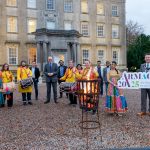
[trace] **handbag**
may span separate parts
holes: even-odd
[[[7,93],[8,92],[14,92],[15,88],[15,83],[12,81],[13,82],[3,83],[3,91]]]
[[[33,83],[33,79],[30,77],[25,79],[24,79],[20,81],[20,85],[22,89],[25,89],[29,87],[30,85],[31,87]]]

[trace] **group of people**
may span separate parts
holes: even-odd
[[[126,99],[123,93],[122,89],[118,88],[117,82],[121,77],[121,72],[117,68],[117,63],[114,61],[110,62],[106,60],[106,67],[102,69],[101,61],[97,61],[97,67],[93,66],[89,60],[85,60],[85,67],[83,68],[81,64],[74,66],[74,63],[71,59],[68,63],[68,67],[64,65],[64,61],[62,60],[59,61],[59,66],[53,62],[52,56],[48,56],[48,62],[44,68],[44,72],[46,82],[47,92],[46,100],[43,104],[48,104],[51,99],[51,91],[53,90],[53,98],[55,103],[58,104],[57,88],[58,90],[57,83],[60,84],[63,82],[73,83],[80,79],[87,80],[92,79],[96,79],[100,80],[100,96],[102,97],[104,93],[103,86],[104,88],[103,82],[105,85],[106,96],[105,103],[105,111],[109,113],[116,114],[125,113],[128,109]],[[40,75],[40,72],[35,62],[32,63],[32,67],[28,67],[26,61],[21,61],[21,63],[17,70],[18,91],[22,93],[22,97],[23,105],[28,105],[26,104],[32,105],[31,97],[32,89],[32,84],[26,88],[22,88],[20,82],[25,79],[32,78],[34,84],[35,94],[35,99],[38,100],[38,79]],[[9,70],[9,66],[6,62],[1,69],[0,76],[0,106],[4,108],[6,99],[8,107],[13,107],[13,91],[4,89],[4,85],[10,83],[12,84],[14,81],[14,77],[13,73]],[[150,89],[141,89],[141,112],[137,114],[140,116],[146,115],[147,107],[146,109],[147,103],[147,94],[150,100]],[[147,69],[146,64],[148,64],[150,69],[150,54],[145,54],[145,63],[141,65],[141,71],[146,73]],[[77,97],[71,92],[65,94],[69,99],[70,103],[69,104],[73,106],[77,104]],[[63,97],[63,93],[64,92],[60,91],[60,95],[59,99]],[[149,116],[150,114],[150,101],[149,103]],[[52,90],[51,89],[52,86]]]

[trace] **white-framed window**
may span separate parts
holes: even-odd
[[[86,0],[81,0],[81,12],[84,13],[88,13],[88,1]]]
[[[118,48],[112,48],[112,59],[114,62],[115,60],[118,65],[119,63],[119,53],[120,49]]]
[[[104,50],[98,50],[98,61],[101,61],[101,65],[102,64],[106,63],[104,62],[105,60],[105,55]]]
[[[7,0],[6,3],[7,6],[12,6],[13,7],[17,6],[17,0]]]
[[[73,1],[71,0],[64,0],[64,12],[73,12]]]
[[[29,54],[28,59],[28,63],[31,64],[32,64],[33,61],[37,62],[36,61],[36,48],[34,47],[32,47],[28,49],[28,56]]]
[[[97,37],[104,37],[104,24],[97,24]]]
[[[36,8],[36,0],[27,0],[27,8]]]
[[[119,38],[119,25],[112,25],[112,38],[114,39]]]
[[[7,32],[18,32],[18,26],[17,23],[18,25],[17,21],[17,17],[13,16],[8,16],[7,19]]]
[[[118,15],[118,6],[114,5],[112,5],[112,15],[113,17],[117,17]]]
[[[46,4],[46,8],[49,10],[55,10],[55,0],[47,0]]]
[[[104,4],[99,2],[97,2],[97,14],[100,15],[104,15]]]
[[[64,21],[64,30],[72,30],[72,22],[70,21]]]
[[[89,36],[89,23],[87,22],[81,22],[81,32],[83,36]]]
[[[9,45],[7,46],[8,54],[8,64],[13,65],[17,65],[18,63],[18,45]]]
[[[89,60],[89,50],[85,49],[83,49],[82,52],[82,63],[85,64],[85,60]]]
[[[28,33],[31,33],[36,31],[37,20],[35,19],[28,19],[27,22],[28,29]]]
[[[47,20],[46,23],[46,28],[49,29],[55,29],[56,28],[56,24],[55,21]]]

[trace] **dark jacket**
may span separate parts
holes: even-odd
[[[57,75],[58,67],[56,63],[52,63],[52,72],[51,73],[53,73],[53,76],[48,76],[48,73],[50,73],[50,66],[49,63],[45,65],[44,70],[44,74],[46,77],[46,82],[57,82]]]
[[[59,78],[63,77],[60,75],[60,65],[58,68],[58,72],[57,77]],[[67,67],[68,66],[61,66],[64,68],[63,71],[63,76],[65,74]]]
[[[35,78],[38,82],[38,78],[40,77],[40,72],[38,67],[35,67]],[[30,67],[31,72],[32,71],[32,67]]]

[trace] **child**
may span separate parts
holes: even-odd
[[[0,70],[0,107],[4,107],[4,99],[2,91],[3,91],[2,82],[2,72]]]

